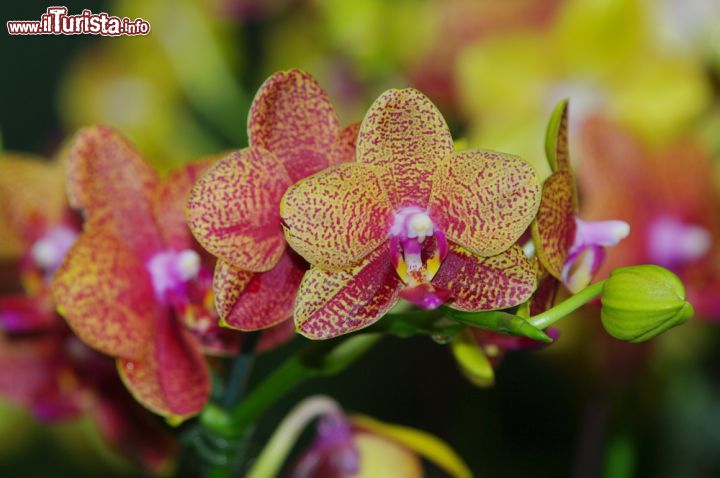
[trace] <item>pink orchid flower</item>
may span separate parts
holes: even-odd
[[[260,88],[252,104],[248,121],[249,147],[231,154],[219,161],[203,175],[192,189],[187,206],[188,225],[200,244],[218,258],[213,284],[218,311],[224,326],[246,331],[264,329],[286,321],[291,317],[293,304],[303,273],[308,267],[299,256],[287,248],[280,222],[279,206],[283,193],[292,183],[328,167],[352,159],[357,129],[356,124],[341,130],[337,116],[326,94],[311,76],[298,70],[273,74]]]
[[[516,156],[483,150],[455,152],[451,134],[441,114],[425,96],[413,89],[387,91],[370,108],[359,132],[356,161],[335,166],[296,183],[287,190],[280,207],[287,243],[313,266],[303,278],[293,312],[298,331],[311,339],[325,339],[367,327],[384,315],[401,296],[422,307],[434,308],[450,298],[450,307],[472,311],[508,308],[526,301],[536,287],[535,269],[515,243],[536,214],[541,192],[534,169]]]
[[[617,220],[588,222],[578,218],[576,191],[573,174],[569,161],[567,132],[568,122],[568,100],[561,102],[555,110],[548,129],[547,146],[547,155],[553,174],[543,182],[542,198],[536,219],[533,224],[532,235],[538,257],[543,267],[553,278],[561,281],[571,292],[575,293],[587,286],[599,269],[605,257],[605,248],[616,245],[630,233],[629,223]]]
[[[51,422],[89,415],[107,443],[144,469],[158,474],[169,467],[176,448],[174,438],[131,398],[118,378],[111,360],[89,349],[73,335],[55,311],[51,296],[51,282],[55,271],[78,235],[79,221],[70,211],[65,196],[64,162],[59,160],[51,162],[28,156],[13,155],[0,157],[0,202],[3,206],[2,223],[3,230],[2,257],[18,260],[23,292],[0,297],[0,395],[26,407],[41,421]]]
[[[53,294],[59,310],[78,337],[94,349],[116,358],[118,371],[124,383],[138,401],[151,411],[175,420],[180,420],[198,413],[208,399],[210,382],[207,365],[202,353],[235,353],[243,336],[219,328],[214,313],[209,281],[210,264],[202,256],[185,223],[184,205],[191,186],[213,160],[205,160],[190,164],[162,180],[126,139],[110,128],[99,126],[80,131],[70,147],[68,188],[72,205],[81,210],[85,217],[84,229],[56,273],[53,283]]]
[[[720,302],[715,291],[720,283],[720,257],[716,238],[720,232],[720,217],[717,212],[720,206],[713,182],[713,165],[711,153],[693,137],[683,136],[674,139],[660,149],[645,144],[629,131],[601,117],[591,117],[581,127],[584,160],[580,172],[580,184],[587,196],[584,206],[585,214],[592,219],[602,214],[611,214],[633,223],[634,234],[620,245],[598,275],[606,277],[613,268],[644,263],[653,263],[668,268],[680,276],[686,286],[688,297],[700,315],[720,317]]]

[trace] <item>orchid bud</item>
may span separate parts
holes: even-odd
[[[667,269],[654,265],[638,265],[614,270],[604,284],[603,288],[601,317],[604,328],[612,336],[618,339],[634,343],[646,341],[673,327],[685,323],[693,314],[693,307],[685,298],[685,289],[679,278]]]

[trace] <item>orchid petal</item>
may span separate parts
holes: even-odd
[[[145,267],[131,251],[118,239],[106,231],[98,230],[82,233],[55,274],[53,285],[53,295],[59,310],[75,333],[88,345],[108,355],[136,359],[143,356],[151,340],[152,330],[152,319],[157,306],[149,275]]]
[[[581,249],[569,257],[562,271],[562,281],[570,292],[574,294],[586,287],[590,283],[604,261],[606,254],[604,248],[597,246],[588,246]]]
[[[378,438],[385,438],[391,443],[399,444],[425,458],[454,478],[472,478],[472,473],[459,455],[444,441],[433,435],[423,431],[404,426],[385,423],[366,416],[355,415],[349,418],[354,427]],[[388,476],[415,476],[411,475],[393,474]],[[372,474],[362,475],[365,476],[379,476]],[[363,447],[360,447],[362,457]]]
[[[85,229],[109,228],[136,254],[145,259],[163,248],[162,240],[152,212],[152,196],[159,183],[156,173],[145,161],[137,150],[119,133],[107,127],[96,126],[81,130],[76,136],[70,148],[69,157],[68,190],[71,203],[74,207],[82,209],[86,215]]]
[[[311,264],[326,269],[337,270],[357,262],[379,246],[387,237],[391,225],[392,209],[376,173],[377,168],[353,162],[339,165],[300,181],[288,189],[282,201],[280,209],[287,241],[291,247]]]
[[[153,412],[173,420],[174,422],[183,420],[200,412],[209,397],[210,387],[209,373],[197,344],[187,331],[177,326],[169,315],[161,313],[156,318],[155,341],[141,360],[118,359],[117,365],[121,378],[132,394],[141,404]]]
[[[358,135],[360,127],[360,123],[354,123],[344,128],[340,133],[336,141],[333,145],[332,151],[330,157],[330,166],[348,162],[355,161],[356,157],[356,147]]]
[[[567,171],[558,171],[550,176],[543,185],[542,199],[537,216],[532,226],[532,233],[538,257],[544,267],[553,276],[558,279],[562,278],[562,271],[575,238],[576,234],[575,209],[573,203],[572,175]]]
[[[554,276],[546,273],[545,276],[539,279],[537,288],[530,304],[530,308],[529,312],[531,316],[539,314],[551,308],[554,304],[556,296],[560,283]]]
[[[337,272],[330,272],[317,268],[311,268],[305,275],[301,283],[294,309],[295,324],[298,332],[311,339],[328,339],[366,327],[377,321],[397,302],[401,282],[390,262],[388,247],[384,244],[357,264]]]
[[[452,298],[448,305],[454,309],[466,311],[494,310],[512,307],[522,303],[529,299],[536,287],[536,277],[534,268],[519,246],[515,245],[503,253],[488,257],[480,257],[451,242],[448,254],[432,282],[434,286],[451,291]]]
[[[545,150],[547,159],[553,172],[560,171],[571,171],[569,159],[568,136],[568,111],[569,103],[568,99],[564,99],[557,104],[554,109],[547,127],[545,145]]]
[[[28,155],[5,154],[0,157],[0,257],[19,257],[29,244],[39,238],[47,228],[57,225],[62,221],[66,208],[64,173],[59,162],[49,162],[41,158]]]
[[[433,182],[433,190],[429,205],[430,215],[436,219],[449,240],[456,243],[480,256],[493,256],[509,248],[524,232],[537,212],[541,194],[536,174],[533,168],[517,156],[482,150],[454,153],[438,167]]]
[[[391,89],[380,96],[370,108],[360,128],[357,146],[357,161],[381,168],[383,183],[388,192],[388,196],[394,208],[398,208],[411,205],[425,207],[431,194],[433,172],[438,164],[448,155],[454,151],[453,141],[448,127],[442,115],[428,98],[415,89]]]
[[[265,329],[291,318],[295,297],[305,269],[301,259],[288,250],[273,268],[267,272],[255,274],[236,270],[220,260],[215,269],[213,287],[215,291],[217,307],[220,314],[222,325],[244,331],[251,331]]]
[[[281,198],[290,182],[283,167],[270,152],[254,148],[234,152],[211,167],[196,183],[190,194],[187,205],[187,215],[188,223],[195,237],[206,250],[238,269],[259,272],[270,270],[280,259],[285,247],[278,211]]]
[[[185,206],[191,190],[196,182],[209,167],[215,162],[215,157],[190,163],[179,169],[174,171],[159,184],[152,197],[153,212],[166,245],[172,249],[178,251],[191,248],[194,241],[188,228],[185,216]]]
[[[327,168],[330,162],[328,155],[340,132],[339,121],[327,95],[314,78],[304,72],[297,70],[276,73],[266,80],[260,88],[253,102],[248,119],[248,134],[251,147],[259,147],[273,153],[283,164],[293,182]]]

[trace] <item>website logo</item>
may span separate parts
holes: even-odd
[[[126,17],[122,18],[104,13],[95,14],[86,8],[78,15],[68,15],[68,8],[63,6],[53,6],[47,8],[46,13],[42,14],[39,20],[26,20],[6,21],[9,35],[79,35],[124,36],[141,36],[148,35],[151,30],[150,23],[141,18],[131,19]]]

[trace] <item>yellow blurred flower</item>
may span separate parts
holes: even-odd
[[[542,155],[544,122],[556,102],[565,97],[572,98],[574,123],[580,124],[588,114],[602,114],[618,121],[654,143],[661,142],[685,126],[707,107],[711,90],[704,76],[703,65],[692,56],[678,54],[660,47],[649,14],[652,4],[641,0],[574,0],[567,3],[549,28],[540,31],[511,34],[486,40],[466,50],[461,56],[457,66],[457,78],[463,108],[469,119],[468,135],[471,143],[519,154],[535,166],[542,177],[549,175],[550,170]]]

